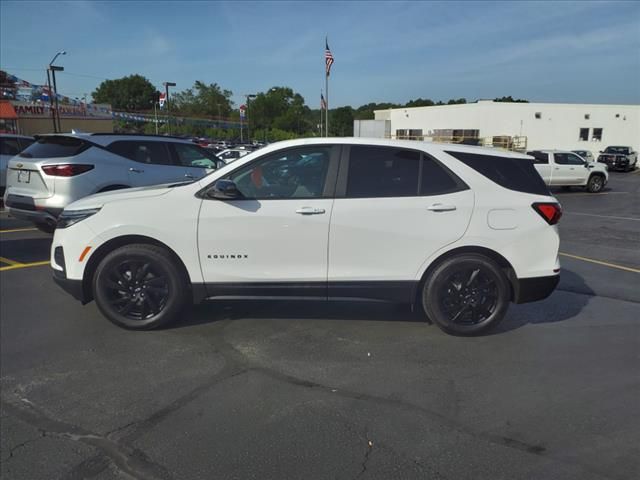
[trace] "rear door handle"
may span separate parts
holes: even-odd
[[[320,208],[308,207],[301,207],[296,210],[296,214],[307,215],[323,214],[325,213],[325,209]]]
[[[438,212],[455,211],[457,206],[453,205],[449,205],[437,203],[426,208],[430,211]]]
[[[130,173],[131,172],[138,173],[144,173],[144,170],[140,169],[138,169],[131,167],[133,168],[129,168]]]

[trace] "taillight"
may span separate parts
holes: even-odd
[[[42,170],[48,175],[54,176],[69,177],[75,176],[86,172],[93,169],[95,165],[81,164],[60,164],[56,165],[51,165],[43,166]]]
[[[558,223],[562,215],[562,211],[561,206],[557,203],[549,203],[537,202],[532,204],[532,208],[550,225],[554,225]]]

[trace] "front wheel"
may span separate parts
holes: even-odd
[[[134,244],[121,247],[107,254],[98,266],[93,279],[93,292],[96,303],[102,314],[114,324],[128,329],[147,330],[160,327],[176,319],[186,303],[188,288],[187,280],[170,254],[164,248],[152,245]]]
[[[597,193],[601,191],[604,187],[604,176],[595,174],[591,176],[588,181],[587,186],[587,191],[591,193]]]
[[[477,335],[485,332],[499,323],[506,313],[511,295],[509,282],[502,270],[493,260],[478,254],[463,254],[445,260],[433,270],[424,284],[422,294],[423,307],[427,316],[445,332],[456,335]]]

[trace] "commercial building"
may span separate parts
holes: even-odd
[[[375,111],[375,120],[354,121],[354,136],[361,136],[450,142],[499,147],[519,151],[545,149],[589,150],[595,155],[608,145],[628,145],[640,152],[640,105],[563,104],[545,103],[510,103],[481,100],[474,103],[425,107],[401,108]]]
[[[0,129],[9,132],[27,135],[54,133],[52,110],[49,103],[39,102],[12,101],[2,101],[2,107],[0,111]],[[91,104],[69,105],[59,104],[61,132],[69,132],[73,130],[96,133],[113,133],[113,119],[110,105],[102,104]]]

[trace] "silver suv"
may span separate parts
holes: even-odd
[[[29,220],[42,230],[50,232],[54,229],[58,216],[67,205],[74,201],[92,194],[126,188],[161,184],[194,181],[225,164],[212,153],[186,140],[161,136],[108,134],[61,134],[38,136],[37,141],[9,162],[7,173],[7,186],[4,198],[5,205],[13,217]]]
[[[26,148],[34,142],[34,138],[32,137],[14,134],[0,134],[0,196],[4,195],[6,184],[6,177],[7,167],[9,160]]]

